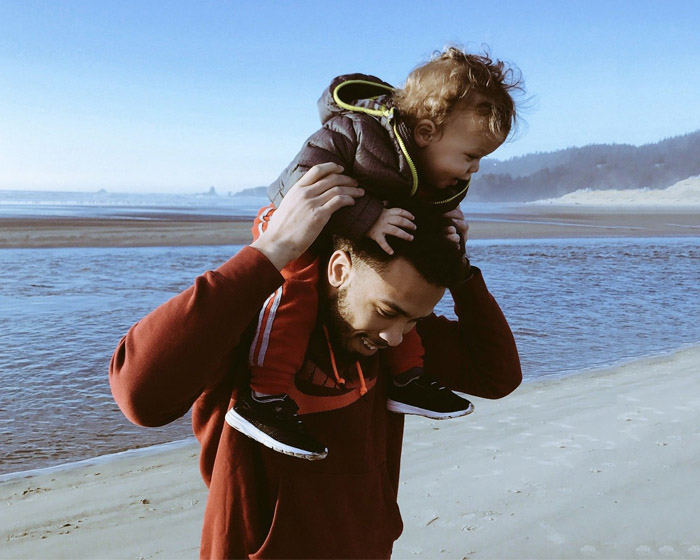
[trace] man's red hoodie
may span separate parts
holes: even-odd
[[[134,325],[120,342],[110,364],[110,382],[115,399],[126,417],[138,425],[161,426],[181,417],[193,406],[193,430],[201,445],[200,470],[209,490],[201,541],[200,558],[388,558],[403,527],[397,500],[404,416],[386,411],[386,372],[380,354],[360,360],[369,392],[361,396],[354,367],[341,368],[346,384],[337,386],[330,365],[327,345],[319,333],[312,336],[304,368],[296,375],[293,393],[307,428],[330,449],[326,460],[310,462],[272,452],[227,425],[224,416],[233,403],[240,380],[246,376],[248,341],[246,334],[267,297],[282,284],[283,278],[265,256],[248,246],[220,267],[197,278],[193,286],[166,302]],[[515,389],[521,380],[519,359],[511,331],[496,301],[489,293],[477,268],[469,280],[451,290],[458,322],[431,315],[418,326],[426,351],[424,368],[453,390],[487,398],[501,398]]]

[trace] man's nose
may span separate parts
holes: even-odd
[[[469,168],[469,170],[470,174],[474,174],[478,172],[480,167],[480,159],[475,159],[471,164]]]
[[[388,346],[392,347],[396,347],[402,342],[403,338],[403,329],[397,325],[398,326],[383,330],[379,333],[379,337],[386,342]]]

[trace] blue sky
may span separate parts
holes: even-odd
[[[477,51],[487,44],[493,56],[516,64],[522,72],[530,99],[522,114],[526,122],[514,139],[493,154],[502,159],[527,153],[595,143],[646,143],[700,129],[700,11],[699,1],[496,1],[368,2],[256,1],[0,0],[0,189],[95,190],[158,192],[198,192],[213,186],[221,193],[272,182],[318,125],[316,99],[333,76],[354,71],[374,74],[399,86],[409,71],[449,42]]]

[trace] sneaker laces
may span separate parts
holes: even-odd
[[[287,394],[283,398],[271,400],[266,403],[270,406],[274,406],[274,412],[279,419],[301,424],[302,422],[298,414],[299,407]]]
[[[444,390],[448,389],[433,376],[427,373],[424,373],[415,378],[416,381],[423,381],[426,387],[437,387],[438,390]]]

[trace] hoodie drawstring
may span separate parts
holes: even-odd
[[[363,396],[366,394],[368,390],[365,381],[362,369],[359,363],[359,361],[356,361],[355,365],[358,373],[360,384],[360,395]]]
[[[322,327],[326,338],[333,371],[336,382],[339,385],[345,385],[346,381],[345,379],[340,377],[337,368],[336,362],[327,328],[324,324]],[[368,391],[361,366],[358,360],[355,364],[358,373],[360,384],[360,395],[364,396]]]

